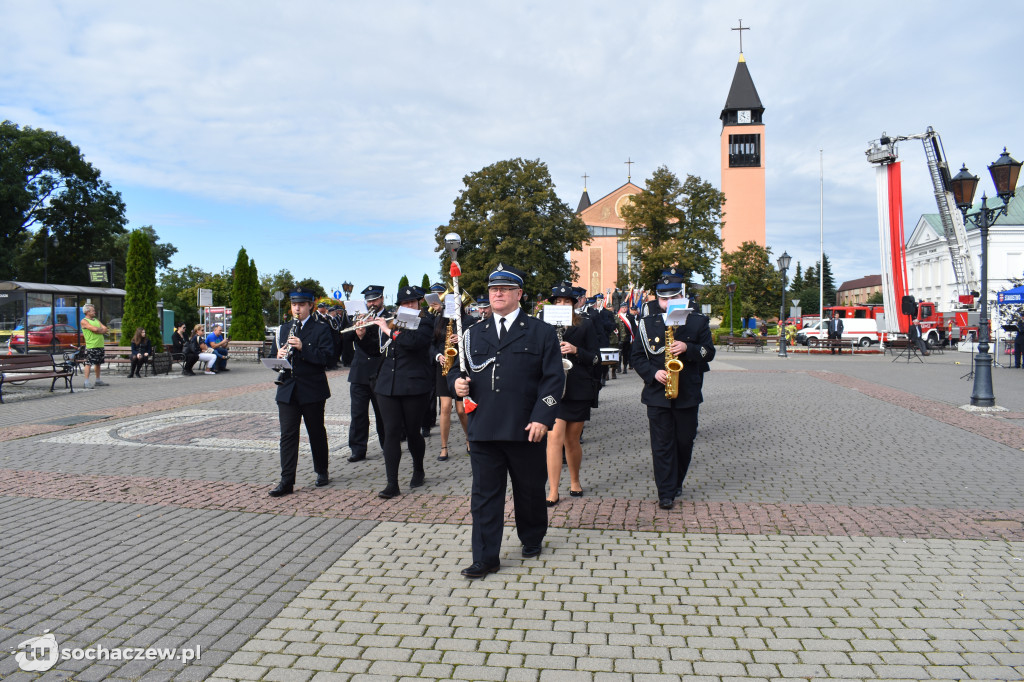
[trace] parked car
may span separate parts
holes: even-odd
[[[40,325],[29,327],[28,332],[28,346],[30,350],[42,350],[55,349],[64,350],[80,346],[85,342],[75,326],[64,324],[56,325]],[[10,348],[16,352],[23,352],[25,348],[25,331],[17,330],[10,335]]]

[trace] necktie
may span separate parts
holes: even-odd
[[[506,331],[505,322],[506,320],[503,316],[499,321],[499,341],[503,337],[507,330]]]

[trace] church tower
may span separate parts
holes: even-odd
[[[734,252],[744,241],[753,241],[762,246],[766,246],[765,147],[765,129],[762,118],[764,110],[750,75],[741,49],[739,59],[725,105],[720,115],[723,126],[721,134],[721,189],[725,196],[722,236],[724,253]]]

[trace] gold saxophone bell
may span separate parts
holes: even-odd
[[[447,376],[454,364],[455,359],[458,354],[458,349],[454,347],[451,341],[451,337],[453,333],[454,318],[449,318],[446,331],[446,337],[444,353],[445,357],[442,369],[442,375]]]

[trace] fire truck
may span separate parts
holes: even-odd
[[[939,312],[935,303],[930,301],[919,301],[917,305],[917,314],[922,330],[922,336],[929,347],[934,348],[947,344],[951,335],[950,323],[952,322],[952,337],[956,338],[968,330],[966,313],[945,313]],[[885,315],[884,304],[828,305],[824,308],[826,319],[834,316],[847,320],[877,320]],[[862,346],[881,341],[887,341],[892,334],[888,332],[873,333],[869,325],[859,325],[857,334],[845,333],[847,337],[856,336],[855,342]],[[805,345],[817,345],[818,329],[812,327],[802,329],[796,339]],[[954,315],[964,316],[962,320]]]

